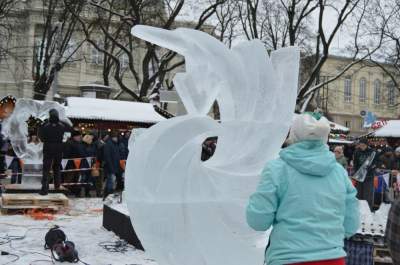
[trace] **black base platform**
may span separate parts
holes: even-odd
[[[132,245],[137,249],[144,250],[144,249],[140,241],[135,232],[129,216],[114,209],[107,205],[103,205],[103,227],[110,231],[112,231],[122,239]]]

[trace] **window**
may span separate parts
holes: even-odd
[[[360,84],[359,99],[360,103],[365,103],[366,101],[366,80],[367,79],[363,78],[360,80]]]
[[[91,63],[94,64],[103,64],[103,53],[99,51],[93,46],[91,46]],[[96,44],[101,48],[102,48],[102,45],[99,43]]]
[[[395,91],[395,87],[393,83],[394,82],[389,82],[387,86],[388,86],[388,105],[391,106],[395,105],[395,96],[396,98]]]
[[[361,130],[361,131],[365,129],[364,126],[364,121],[363,120],[359,120],[359,130]]]
[[[350,78],[346,78],[344,81],[344,101],[347,102],[351,102],[352,100],[352,95],[351,84],[351,80]]]
[[[350,130],[351,128],[351,121],[347,121],[349,120],[345,121],[345,127],[349,128]]]
[[[127,54],[125,53],[124,53],[120,56],[120,60],[119,58],[120,62],[121,68],[124,69],[128,68],[129,64],[129,58]]]
[[[380,104],[381,98],[381,82],[379,80],[375,80],[374,85],[374,104]]]
[[[64,60],[72,61],[76,59],[76,47],[77,49],[76,43],[72,40],[70,40],[67,45],[64,52],[63,56]]]

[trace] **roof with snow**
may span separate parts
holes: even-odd
[[[331,130],[343,131],[344,132],[349,132],[349,128],[346,127],[336,123],[330,121]]]
[[[66,114],[67,118],[76,119],[97,120],[106,121],[133,122],[142,123],[156,123],[165,119],[155,111],[153,105],[148,103],[144,103],[125,101],[92,98],[76,97],[68,97],[66,100]]]
[[[372,136],[379,137],[400,137],[400,120],[389,120],[386,125],[378,129],[374,132],[373,131]]]
[[[327,141],[331,144],[352,144],[353,142],[353,141],[342,139],[330,139]]]

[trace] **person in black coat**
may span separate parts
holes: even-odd
[[[120,146],[117,132],[112,132],[111,139],[108,139],[104,147],[103,151],[103,155],[104,169],[106,177],[106,184],[104,193],[103,198],[107,197],[107,195],[113,193],[115,184],[114,178],[120,175],[121,171],[120,166],[121,155],[120,157]]]
[[[122,137],[121,137],[120,141],[121,155],[121,159],[126,161],[129,154],[129,140],[131,133],[130,131],[126,131]]]
[[[70,183],[69,188],[76,197],[80,197],[81,189],[80,185],[81,173],[80,169],[85,165],[81,162],[85,160],[81,158],[85,158],[85,150],[84,146],[82,142],[82,137],[80,132],[75,129],[72,133],[71,138],[67,142],[65,149],[65,153],[64,158],[69,159],[66,166],[67,171],[65,175],[65,182]],[[74,159],[81,159],[81,161],[79,168],[76,168]]]
[[[63,137],[65,132],[69,132],[73,129],[69,125],[59,120],[59,112],[55,109],[51,109],[49,112],[49,118],[39,129],[38,135],[40,139],[43,143],[43,166],[42,187],[39,193],[41,195],[47,195],[48,193],[49,185],[50,169],[53,168],[54,179],[54,183],[55,189],[59,189],[61,180],[60,179],[60,170],[61,162],[63,154]]]
[[[97,147],[95,142],[94,141],[94,135],[90,134],[87,134],[83,137],[82,142],[84,149],[84,156],[87,158],[82,160],[82,165],[81,167],[85,169],[82,173],[83,177],[82,182],[87,183],[84,188],[85,190],[85,195],[86,197],[90,197],[90,190],[92,186],[96,187],[95,179],[92,175],[92,171],[87,169],[90,169],[93,163],[95,163],[95,160],[97,152]],[[99,191],[96,189],[97,196],[99,196]]]
[[[14,151],[10,141],[7,141],[6,145],[8,146],[7,155],[13,158],[9,166],[8,167],[9,171],[10,169],[12,174],[11,177],[11,184],[21,184],[22,180],[22,171],[19,158],[17,156]]]
[[[367,174],[365,180],[362,182],[356,182],[357,195],[358,200],[366,200],[368,203],[372,211],[374,199],[374,176],[378,163],[378,155],[376,154],[374,158],[369,165]],[[377,153],[373,149],[368,146],[368,141],[365,139],[361,139],[359,142],[359,148],[354,153],[354,172],[358,172],[357,171],[364,163],[374,152]]]

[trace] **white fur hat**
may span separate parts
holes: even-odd
[[[325,143],[328,141],[328,137],[330,132],[330,126],[329,122],[325,117],[321,117],[318,119],[313,117],[313,115],[308,113],[304,113],[306,114],[301,114],[296,116],[291,127],[289,135],[289,141],[294,143],[306,140],[321,140]]]

